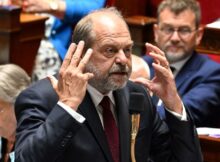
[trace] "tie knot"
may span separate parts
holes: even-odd
[[[108,96],[104,96],[101,102],[100,101],[100,105],[101,105],[103,109],[110,109],[110,100]]]
[[[172,72],[173,74],[175,70],[175,67],[171,66],[170,67],[170,68]]]

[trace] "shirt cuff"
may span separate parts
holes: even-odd
[[[80,123],[82,123],[86,120],[85,119],[82,115],[78,113],[74,110],[65,104],[59,101],[58,102],[57,104],[60,106],[66,111],[76,120]]]
[[[165,109],[172,114],[180,120],[183,121],[187,121],[187,115],[185,107],[183,103],[182,104],[183,109],[182,114],[179,114],[173,111],[172,111],[167,108]]]

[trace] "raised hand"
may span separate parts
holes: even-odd
[[[174,111],[180,114],[182,114],[182,103],[177,91],[175,82],[174,77],[170,69],[169,64],[165,56],[164,52],[155,46],[151,45],[153,44],[146,43],[147,54],[152,57],[154,61],[152,65],[155,71],[155,75],[153,79],[152,80],[148,80],[143,78],[139,78],[134,81],[140,83],[145,86],[162,100],[165,106],[172,111]]]
[[[82,101],[85,95],[88,82],[88,80],[94,76],[92,73],[88,73],[84,72],[85,66],[88,62],[92,54],[92,49],[88,49],[85,54],[83,54],[84,42],[85,41],[80,41],[78,45],[76,47],[76,44],[72,43],[69,48],[65,58],[59,72],[59,74],[58,81],[55,77],[51,76],[48,77],[54,89],[58,95],[59,97],[59,101],[60,101],[69,106],[75,110],[77,110],[77,109],[79,105]]]

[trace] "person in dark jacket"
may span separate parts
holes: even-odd
[[[158,21],[154,28],[155,41],[159,48],[163,50],[170,65],[174,70],[173,72],[178,92],[181,97],[184,104],[190,112],[197,127],[220,127],[220,122],[219,118],[220,110],[220,64],[213,61],[206,56],[195,51],[196,47],[201,41],[203,34],[203,28],[200,24],[201,14],[199,2],[192,0],[163,0],[158,8]],[[155,104],[157,104],[157,109],[162,119],[165,119],[164,112],[164,105],[159,98],[155,96],[153,96]],[[154,77],[155,73],[152,65],[153,59],[145,55],[144,59],[148,62],[150,67],[151,77]]]
[[[182,103],[181,99],[177,92],[173,76],[168,63],[163,52],[155,46],[148,44],[148,50],[153,58],[157,60],[157,63],[153,64],[157,75],[154,80],[149,81],[145,80],[142,83],[153,92],[158,94],[165,104],[167,109],[166,113],[168,120],[165,122],[160,119],[154,107],[147,89],[142,85],[129,81],[132,68],[131,58],[133,42],[126,23],[120,13],[114,8],[106,8],[91,13],[85,17],[76,25],[73,36],[73,42],[70,46],[59,72],[56,76],[50,76],[46,79],[41,80],[20,94],[16,101],[16,115],[18,122],[15,150],[16,162],[82,162],[88,162],[92,161],[103,162],[127,162],[131,161],[130,147],[131,137],[131,116],[129,112],[129,107],[133,106],[133,110],[137,110],[142,105],[144,110],[140,112],[140,125],[137,134],[135,149],[135,157],[137,162],[146,162],[149,160],[156,162],[190,162],[201,162],[202,158],[198,139],[193,122],[185,107]]]

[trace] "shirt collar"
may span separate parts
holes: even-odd
[[[175,68],[174,76],[176,76],[179,72],[186,62],[190,59],[191,55],[182,60],[174,63],[170,64],[170,66]]]
[[[110,91],[108,94],[104,95],[101,93],[96,89],[92,86],[88,84],[87,87],[87,89],[90,95],[95,106],[96,107],[99,105],[104,96],[108,96],[113,104],[114,106],[115,104],[115,103],[113,95],[113,91]]]

